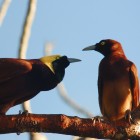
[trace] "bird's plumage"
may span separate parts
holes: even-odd
[[[138,75],[137,70],[135,64],[127,59],[122,48],[120,43],[116,41],[112,40],[103,40],[101,41],[94,46],[96,46],[95,50],[101,53],[105,56],[101,61],[99,66],[98,85],[99,99],[99,103],[100,109],[104,117],[105,117],[112,121],[115,121],[124,117],[126,110],[130,110],[130,111],[134,109],[138,106],[139,102],[139,88]]]
[[[49,64],[51,61],[52,65],[53,71],[52,70],[49,66],[40,59],[34,59],[28,60],[12,58],[0,58],[0,114],[5,114],[9,108],[13,106],[21,103],[25,101],[30,99],[35,96],[41,91],[45,91],[50,90],[57,86],[57,84],[61,82],[63,79],[65,72],[65,68],[70,64],[67,57],[66,56],[60,57],[59,55],[59,57],[53,60],[49,61]],[[48,58],[52,57],[53,56],[49,56]]]

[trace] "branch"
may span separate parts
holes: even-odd
[[[34,114],[22,115],[14,115],[0,116],[0,134],[9,133],[36,132],[58,133],[61,134],[72,135],[84,137],[89,137],[107,139],[122,139],[126,138],[133,139],[140,139],[140,105],[136,110],[132,112],[132,117],[135,122],[136,123],[130,125],[127,121],[123,119],[115,123],[113,123],[103,120],[99,122],[94,123],[94,119],[86,118],[72,117],[60,114],[61,115],[38,115]]]
[[[72,140],[98,140],[95,138],[84,137],[74,136]]]
[[[4,18],[6,15],[8,9],[11,2],[11,0],[3,0],[2,7],[1,5],[0,12],[0,26],[1,26],[4,20]]]
[[[37,4],[37,0],[29,0],[27,12],[25,20],[23,27],[23,29],[20,41],[20,45],[18,57],[22,59],[25,59],[26,58],[26,54],[28,46],[28,44],[30,36],[31,30],[35,15],[36,11]],[[41,140],[47,140],[46,136],[42,135],[43,134],[34,133],[30,133],[30,138],[31,140],[35,140],[39,138]],[[28,110],[29,112],[33,112],[31,111],[30,100],[27,101],[25,101],[22,105],[22,106],[24,110]]]
[[[54,46],[51,42],[47,43],[45,45],[44,55],[47,56],[52,55],[52,53]]]
[[[93,123],[93,120],[91,119],[83,119],[76,117],[72,117],[64,115],[41,115],[29,114],[28,116],[26,115],[14,115],[0,116],[0,134],[9,133],[13,133],[32,132],[40,132],[57,133],[62,134],[73,135],[91,137],[97,137],[97,134],[101,131],[103,131],[105,134],[106,128],[111,128],[108,130],[114,129],[112,130],[115,131],[116,131],[112,126],[110,127],[110,125],[106,123],[101,123],[101,126],[98,122],[95,126]]]
[[[29,0],[29,4],[26,16],[24,25],[23,26],[23,30],[20,41],[20,44],[18,56],[19,58],[24,59],[26,58],[26,53],[27,49],[30,36],[31,29],[32,25],[35,15],[36,10],[37,2],[36,0]],[[31,102],[27,101],[22,104],[24,110],[27,110],[31,112],[30,103]]]
[[[30,36],[31,29],[35,14],[36,10],[36,6],[37,4],[36,0],[29,0],[29,4],[25,20],[22,34],[20,42],[19,54],[19,58],[25,59],[26,57],[26,53],[27,49]]]
[[[88,111],[86,111],[88,110],[84,108],[77,104],[74,100],[69,97],[64,85],[62,81],[61,83],[58,84],[57,89],[60,96],[63,100],[64,101],[74,109],[78,112],[85,115],[85,116],[89,117],[93,117],[93,114]]]
[[[95,138],[87,138],[89,137],[85,138],[76,136],[71,140],[98,140]]]

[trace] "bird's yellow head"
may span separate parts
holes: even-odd
[[[61,82],[63,78],[65,73],[65,69],[69,66],[70,63],[75,62],[81,61],[81,60],[73,58],[69,58],[66,56],[54,55],[50,55],[52,56],[48,56],[40,58],[40,61],[46,65],[54,74],[58,81],[59,84],[60,80]]]
[[[52,72],[55,73],[54,70],[52,63],[53,62],[58,59],[60,59],[61,56],[59,55],[50,55],[52,56],[47,56],[40,58],[41,63],[42,62],[49,67]]]

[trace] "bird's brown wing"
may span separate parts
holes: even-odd
[[[132,95],[132,100],[133,98],[132,105],[132,109],[135,109],[139,104],[139,82],[137,70],[136,66],[132,63],[132,65],[131,65],[129,73],[130,73],[130,80]]]
[[[22,59],[10,58],[0,58],[0,84],[7,81],[8,80],[9,80],[15,77],[23,74],[29,72],[32,68],[32,67],[31,63],[27,61]]]

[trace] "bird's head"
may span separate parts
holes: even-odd
[[[75,62],[81,61],[80,59],[70,58],[69,58],[66,56],[54,55],[50,55],[52,56],[47,56],[40,58],[40,62],[41,61],[46,65],[48,66],[46,67],[50,67],[49,68],[56,76],[59,81],[61,81],[63,79],[65,72],[65,68],[69,66],[70,63]]]
[[[83,51],[94,50],[99,52],[105,56],[107,56],[113,53],[122,54],[124,54],[123,50],[120,43],[114,40],[108,39],[104,40],[102,40],[98,43],[94,45],[84,48]]]

